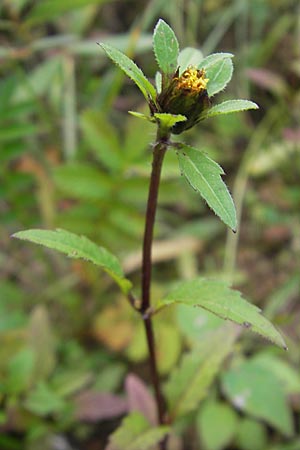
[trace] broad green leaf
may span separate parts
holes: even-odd
[[[107,450],[149,450],[159,443],[169,431],[169,427],[165,426],[153,427],[151,428],[145,417],[139,413],[135,412],[127,416],[123,421],[120,427],[110,436],[109,443]]]
[[[252,360],[261,367],[265,367],[273,373],[281,383],[284,389],[285,393],[291,395],[300,393],[300,375],[298,370],[290,364],[279,357],[273,354],[268,351],[264,351],[255,355],[255,356]]]
[[[167,23],[160,19],[157,24],[154,30],[153,37],[153,47],[155,55],[158,65],[162,71],[163,75],[171,75],[176,71],[177,67],[177,60],[179,52],[179,45],[176,37],[171,27]]]
[[[293,433],[293,423],[291,411],[286,399],[283,388],[276,376],[274,376],[273,372],[266,367],[262,367],[254,361],[249,360],[244,362],[238,366],[226,372],[222,379],[223,390],[232,403],[238,408],[247,413],[259,419],[262,419],[285,435],[290,437]]]
[[[7,372],[5,382],[5,390],[7,394],[14,395],[24,392],[28,391],[33,380],[34,367],[35,363],[35,357],[34,350],[29,347],[23,347],[19,352],[14,351],[10,356],[7,368]]]
[[[155,89],[149,81],[145,76],[139,67],[129,58],[124,54],[115,48],[107,44],[101,43],[99,44],[103,49],[109,58],[118,66],[123,70],[126,75],[134,81],[139,88],[148,102],[149,98],[155,103],[156,93]]]
[[[124,277],[122,269],[118,260],[114,255],[104,248],[99,246],[84,236],[79,236],[73,233],[64,230],[58,229],[54,231],[37,229],[30,229],[32,230],[21,231],[14,234],[13,237],[20,239],[25,240],[48,247],[48,248],[57,250],[67,255],[72,258],[80,258],[91,262],[103,268],[116,282],[124,293],[128,293],[131,287],[131,282]]]
[[[220,176],[224,174],[223,169],[215,162],[207,156],[201,151],[180,143],[179,148],[178,155],[180,170],[187,180],[196,191],[198,191],[205,200],[210,208],[219,216],[222,221],[232,229],[235,230],[237,225],[236,214],[233,201],[227,187]]]
[[[216,105],[209,109],[204,113],[203,118],[209,118],[217,115],[226,114],[242,111],[252,109],[258,109],[258,105],[252,101],[239,99],[237,100],[228,100]]]
[[[179,71],[180,74],[190,66],[195,66],[195,67],[199,66],[200,61],[204,60],[203,59],[203,55],[201,51],[195,48],[187,47],[181,51],[180,52],[178,56],[178,65],[180,70]]]
[[[233,66],[231,58],[222,58],[215,61],[215,63],[202,66],[203,61],[199,66],[205,69],[206,76],[209,80],[207,86],[207,92],[210,97],[216,94],[224,89],[231,79],[233,71]]]
[[[66,405],[64,400],[60,397],[44,382],[40,382],[33,391],[29,392],[29,394],[24,403],[25,408],[31,412],[40,416],[46,416],[50,414],[55,414],[59,413],[63,411]]]
[[[196,418],[197,430],[201,441],[205,450],[222,450],[230,444],[237,429],[238,425],[238,418],[236,413],[230,406],[223,402],[209,400],[202,406]]]
[[[102,200],[108,196],[113,188],[112,183],[112,178],[100,171],[91,164],[75,162],[56,167],[52,172],[55,184],[59,190],[75,199],[92,200]]]
[[[236,330],[230,326],[224,326],[215,332],[205,337],[197,347],[187,354],[183,356],[179,367],[173,370],[170,377],[165,386],[165,392],[169,408],[169,414],[172,419],[177,418],[188,413],[196,408],[201,400],[207,395],[208,389],[219,371],[224,360],[230,353],[237,334]]]
[[[236,442],[240,450],[264,450],[269,447],[267,446],[268,438],[266,427],[261,423],[251,419],[247,418],[241,420],[238,427],[236,438]]]
[[[171,129],[176,123],[186,121],[187,119],[186,117],[182,115],[178,115],[167,113],[155,113],[154,116],[159,121],[160,125],[162,128]]]
[[[203,308],[226,320],[230,320],[249,329],[271,341],[280,347],[286,349],[286,345],[282,337],[272,324],[262,315],[260,308],[248,302],[241,297],[241,293],[228,287],[226,283],[221,281],[198,278],[198,279],[181,282],[162,300],[158,303],[157,308],[158,309],[171,304],[182,303],[186,305]]]
[[[203,68],[206,70],[209,68],[218,64],[225,59],[230,59],[234,57],[234,55],[230,53],[224,53],[220,52],[222,53],[217,53],[211,54],[201,60],[197,65],[199,69]]]

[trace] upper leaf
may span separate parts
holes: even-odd
[[[175,34],[172,29],[167,23],[160,19],[157,24],[154,30],[153,39],[153,47],[157,62],[163,74],[168,75],[172,74],[176,71],[177,67],[177,60],[179,52],[179,45]]]
[[[198,191],[208,204],[224,223],[234,230],[235,230],[237,225],[235,208],[233,201],[227,188],[221,177],[224,173],[222,168],[215,162],[202,152],[192,147],[180,143],[180,151],[178,151],[178,158],[181,171],[194,189]]]
[[[203,55],[201,51],[195,48],[190,47],[186,47],[179,53],[178,57],[179,75],[180,75],[191,65],[196,67],[199,65],[199,61],[203,60]]]
[[[258,105],[255,103],[251,101],[247,100],[238,99],[236,100],[228,100],[216,105],[209,109],[204,112],[202,117],[207,118],[212,117],[218,115],[231,113],[252,109],[258,109]]]
[[[150,99],[155,103],[156,93],[155,89],[153,86],[145,76],[139,67],[129,58],[124,54],[115,48],[107,44],[101,43],[98,45],[100,45],[112,61],[122,69],[128,77],[132,79],[140,89],[147,101]]]
[[[242,298],[240,292],[230,289],[225,282],[199,278],[194,280],[182,282],[159,303],[157,307],[158,309],[164,306],[176,303],[183,303],[187,305],[201,307],[211,312],[224,319],[228,319],[253,331],[268,339],[280,347],[286,349],[286,345],[282,337],[272,324],[261,314],[261,309]]]
[[[127,416],[123,421],[121,425],[110,437],[109,444],[106,450],[149,450],[159,443],[168,432],[170,427],[162,426],[151,428],[144,416],[139,413],[135,412]]]
[[[218,54],[213,54],[209,56],[201,61],[198,67],[205,69],[206,76],[209,80],[207,87],[207,92],[210,97],[216,94],[224,89],[231,79],[233,71],[233,65],[231,59],[232,55],[227,53],[220,53]]]
[[[117,258],[107,250],[104,248],[99,246],[84,236],[79,236],[73,233],[60,229],[54,231],[38,229],[32,229],[15,233],[13,236],[19,239],[25,240],[51,248],[61,252],[72,258],[82,258],[102,267],[118,284],[124,293],[128,293],[131,288],[131,282],[125,278],[120,264]]]
[[[203,68],[206,70],[211,67],[214,66],[215,66],[221,61],[225,59],[230,59],[234,57],[234,55],[230,53],[225,53],[221,52],[219,53],[214,53],[209,55],[201,60],[199,64],[198,62],[198,68]]]

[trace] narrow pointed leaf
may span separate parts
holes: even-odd
[[[120,427],[111,435],[107,449],[108,450],[148,450],[153,449],[154,446],[159,443],[168,432],[170,428],[166,426],[152,427],[152,429],[146,419],[139,413],[135,412],[127,416],[123,421]]]
[[[160,123],[163,128],[172,128],[176,123],[186,121],[187,119],[185,116],[181,115],[172,114],[168,113],[156,113],[155,112],[154,117],[159,120]]]
[[[200,193],[210,207],[220,218],[224,223],[234,230],[236,229],[236,214],[233,201],[227,187],[221,177],[224,173],[222,168],[215,162],[202,152],[192,147],[180,143],[180,149],[178,152],[179,165],[182,173],[194,189]]]
[[[231,351],[232,347],[237,335],[237,330],[230,326],[226,326],[220,328],[212,334],[207,335],[205,339],[190,352],[182,358],[180,365],[177,369],[173,370],[169,379],[165,386],[165,392],[169,407],[169,412],[172,419],[173,419],[188,413],[196,408],[201,400],[207,395],[208,389],[219,371],[224,360]]]
[[[167,23],[160,19],[157,24],[154,30],[153,39],[153,47],[155,55],[158,65],[163,73],[163,74],[168,75],[174,73],[177,67],[177,60],[179,52],[179,45],[175,34],[172,29]]]
[[[154,87],[145,76],[140,68],[129,58],[124,54],[115,48],[107,44],[101,43],[99,45],[101,46],[111,60],[124,71],[126,75],[134,81],[141,91],[146,99],[146,101],[150,99],[155,102],[156,92]]]
[[[120,264],[118,260],[114,255],[104,248],[99,246],[84,236],[79,236],[73,233],[60,229],[54,231],[38,229],[32,229],[15,233],[13,237],[39,244],[51,249],[54,249],[67,255],[72,258],[80,258],[91,262],[103,268],[116,282],[124,293],[128,293],[131,287],[131,282],[125,278]]]
[[[134,111],[128,111],[128,113],[137,118],[138,118],[149,121],[149,122],[154,123],[155,123],[155,119],[151,116],[146,115],[142,113]]]
[[[254,109],[258,109],[258,105],[255,103],[251,101],[247,100],[238,99],[236,100],[228,100],[214,106],[205,112],[203,118],[207,118],[212,117],[217,115],[226,114],[243,111],[246,110]]]
[[[203,308],[226,320],[230,320],[251,330],[269,340],[280,347],[286,349],[286,345],[281,335],[272,324],[272,323],[261,314],[261,310],[241,297],[241,293],[228,287],[226,283],[219,281],[199,278],[194,280],[182,282],[159,303],[157,307],[159,309],[165,306],[177,303]]]
[[[207,92],[210,97],[216,94],[224,89],[231,79],[233,71],[233,66],[232,61],[230,56],[225,58],[221,58],[217,59],[213,62],[212,60],[206,64],[204,59],[199,65],[200,68],[205,68],[206,76],[209,80],[207,86]]]

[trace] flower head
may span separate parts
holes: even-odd
[[[198,69],[193,66],[190,66],[179,76],[179,69],[175,72],[167,85],[158,96],[157,100],[162,112],[174,114],[180,114],[186,116],[187,120],[184,122],[178,122],[172,129],[173,134],[179,134],[183,131],[190,128],[200,120],[200,116],[204,109],[208,108],[210,103],[206,88],[208,81],[204,69]]]

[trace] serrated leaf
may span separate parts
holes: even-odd
[[[147,101],[149,101],[149,97],[154,103],[156,98],[156,92],[153,86],[145,76],[140,68],[129,58],[124,54],[115,48],[107,44],[102,43],[98,44],[103,48],[107,55],[115,64],[121,68],[126,75],[134,81],[139,88],[143,94]]]
[[[229,354],[237,334],[234,328],[226,326],[205,337],[199,345],[189,353],[183,356],[180,366],[176,369],[172,371],[171,375],[165,386],[165,392],[169,407],[169,415],[173,419],[188,413],[197,407],[199,403],[207,394],[208,389],[214,379],[227,355]]]
[[[106,450],[149,450],[159,443],[169,431],[169,427],[165,426],[162,426],[151,428],[144,416],[136,412],[127,416],[123,421],[121,425],[110,437],[109,444]]]
[[[207,92],[210,97],[216,94],[224,89],[231,79],[233,71],[233,66],[231,58],[228,57],[224,58],[216,59],[214,63],[210,63],[208,62],[205,66],[205,59],[199,64],[200,68],[204,68],[205,70],[206,76],[209,80],[207,84]]]
[[[157,24],[154,30],[153,37],[153,47],[155,55],[158,65],[162,71],[164,75],[168,75],[172,74],[176,71],[177,67],[177,60],[179,52],[179,45],[176,37],[174,32],[170,26],[164,21],[160,19]]]
[[[232,229],[235,230],[237,225],[236,214],[233,201],[227,187],[220,176],[224,174],[223,169],[215,162],[202,152],[192,147],[182,144],[180,144],[178,155],[180,170],[190,184],[205,200],[209,206],[222,221]]]
[[[125,278],[120,264],[117,258],[107,250],[104,248],[99,246],[84,236],[80,236],[62,229],[58,229],[54,231],[38,229],[32,229],[15,233],[13,237],[20,239],[29,241],[61,252],[72,258],[80,258],[91,262],[99,266],[111,276],[116,282],[124,293],[128,293],[131,287],[131,282]]]
[[[159,120],[160,124],[161,127],[164,128],[171,129],[176,123],[186,121],[187,119],[185,116],[181,115],[172,114],[168,113],[156,113],[155,112],[154,117]]]
[[[188,305],[201,307],[209,311],[226,320],[230,320],[249,329],[271,341],[280,347],[286,349],[286,345],[282,337],[272,324],[262,315],[260,308],[248,302],[241,297],[241,293],[228,287],[225,282],[200,278],[194,280],[186,281],[181,283],[162,300],[158,303],[157,308],[158,309],[171,304],[182,303]]]
[[[238,366],[226,372],[222,379],[223,390],[232,403],[239,409],[246,412],[259,419],[262,419],[285,435],[290,437],[293,433],[293,421],[290,408],[285,397],[283,387],[271,370],[266,367],[262,367],[254,361],[250,360],[244,362]]]
[[[242,111],[252,109],[257,109],[259,108],[257,104],[251,101],[247,100],[238,99],[236,100],[228,100],[214,106],[208,110],[204,112],[203,118],[209,118],[217,115],[226,114]]]
[[[179,74],[181,75],[183,71],[187,69],[190,65],[197,67],[203,59],[203,55],[201,51],[195,48],[190,47],[186,47],[186,48],[179,52],[178,58]]]

